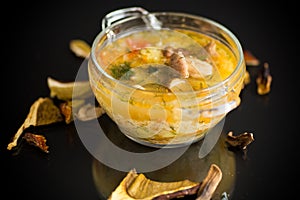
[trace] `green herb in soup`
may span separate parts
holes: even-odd
[[[111,66],[110,71],[111,71],[111,75],[116,79],[120,79],[122,77],[129,71],[131,67],[130,68],[130,63],[126,62],[116,65]]]

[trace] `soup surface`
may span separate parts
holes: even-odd
[[[190,89],[197,90],[214,85],[228,77],[232,72],[237,64],[233,54],[224,44],[214,39],[203,34],[185,30],[164,30],[156,31],[150,30],[128,35],[117,40],[108,45],[99,53],[98,61],[108,74],[114,78],[118,79],[127,84],[145,90],[170,90],[175,84],[183,82],[188,83],[191,87],[183,87],[182,90]]]

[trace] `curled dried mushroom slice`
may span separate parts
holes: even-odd
[[[144,174],[138,174],[135,169],[129,171],[126,176],[108,198],[108,200],[117,200],[121,199],[134,200],[162,200],[179,198],[184,197],[191,195],[196,195],[198,200],[209,200],[213,196],[214,192],[222,178],[222,173],[220,169],[216,164],[212,164],[209,170],[207,175],[203,181],[199,182],[195,182],[188,180],[179,181],[171,182],[162,182],[156,181],[146,178]]]
[[[20,136],[22,135],[23,131],[31,126],[37,126],[46,125],[63,121],[63,118],[59,109],[54,103],[53,100],[48,97],[39,97],[31,106],[29,112],[24,122],[18,130],[17,132],[12,139],[12,141],[8,144],[7,149],[10,150],[14,147],[17,146],[17,142]]]
[[[234,136],[232,131],[231,131],[227,134],[226,141],[231,147],[238,148],[245,150],[249,144],[253,142],[254,140],[253,133],[251,133],[245,132],[238,135]]]
[[[70,49],[76,56],[84,58],[90,57],[89,56],[91,49],[90,45],[86,42],[83,40],[77,39],[73,39],[75,40],[71,40],[69,45]]]
[[[91,97],[93,94],[90,86],[89,81],[64,82],[60,81],[59,81],[51,77],[47,77],[47,83],[50,90],[50,96],[51,98],[55,98],[66,101],[71,99],[74,98],[78,98],[83,99]],[[76,93],[73,93],[74,89],[76,89]]]
[[[254,141],[253,133],[251,133],[245,132],[238,135],[234,136],[232,131],[230,131],[227,135],[226,139],[226,143],[229,145],[228,149],[233,150],[242,150],[243,154],[243,156],[242,156],[244,160],[247,158],[247,149],[248,145]]]
[[[210,200],[212,197],[221,180],[222,180],[222,172],[220,168],[215,164],[212,164],[210,167],[207,175],[201,183],[200,188],[199,188],[196,200]]]
[[[136,178],[138,175],[135,169],[133,169],[129,171],[126,176],[121,182],[118,186],[111,194],[108,198],[108,200],[114,200],[125,199],[132,200],[135,198],[130,197],[128,193],[127,192],[127,188],[129,188],[131,184]]]
[[[151,180],[147,178],[142,174],[137,174],[136,170],[130,170],[127,175],[121,182],[117,188],[112,192],[108,199],[109,200],[117,200],[121,199],[136,200],[136,199],[145,200],[159,199],[162,195],[170,195],[179,191],[192,190],[190,189],[195,188],[194,195],[199,187],[199,183],[187,180],[175,182],[159,182]]]

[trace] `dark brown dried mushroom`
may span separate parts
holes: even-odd
[[[231,147],[237,148],[245,150],[249,144],[253,142],[254,140],[253,133],[247,133],[249,132],[242,133],[236,136],[234,136],[232,131],[231,131],[227,134],[226,141],[230,146]]]
[[[18,130],[17,132],[12,139],[12,141],[8,144],[7,149],[10,150],[14,147],[17,146],[17,142],[23,131],[31,126],[37,126],[46,125],[63,121],[63,118],[59,109],[54,103],[52,99],[48,97],[40,97],[34,102],[30,108],[30,110],[24,122]]]
[[[259,95],[263,95],[269,93],[271,88],[272,76],[270,74],[269,64],[268,63],[264,63],[264,65],[262,69],[258,75],[257,79],[256,77],[257,88],[257,92]]]
[[[28,143],[37,147],[43,151],[43,152],[48,153],[49,153],[48,148],[47,144],[46,146],[46,141],[47,141],[45,137],[46,136],[30,133],[28,132],[24,134],[23,139],[25,139]]]

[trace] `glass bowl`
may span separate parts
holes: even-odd
[[[210,19],[185,13],[167,12],[155,12],[151,13],[140,7],[131,7],[114,11],[106,15],[102,20],[102,30],[96,37],[93,43],[88,63],[88,73],[91,86],[97,100],[104,109],[109,117],[117,124],[121,132],[131,139],[141,144],[153,147],[177,147],[187,145],[200,140],[232,110],[236,108],[240,103],[239,95],[243,87],[243,82],[245,71],[245,65],[242,48],[238,40],[232,32],[222,25]]]

